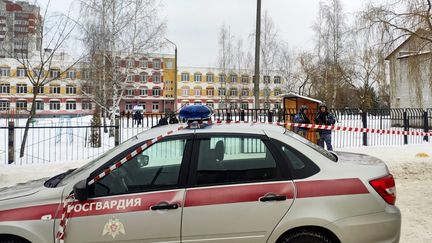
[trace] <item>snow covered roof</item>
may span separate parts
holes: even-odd
[[[290,92],[291,93],[279,95],[283,98],[300,98],[311,101],[317,103],[323,103],[322,101],[308,97],[304,96],[294,93]]]

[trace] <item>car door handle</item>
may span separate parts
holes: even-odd
[[[178,209],[179,207],[180,206],[176,203],[172,204],[164,203],[160,203],[156,205],[150,207],[151,210],[169,210]]]
[[[259,199],[261,202],[278,201],[283,201],[287,200],[287,196],[285,195],[277,195],[271,194],[273,195],[268,195],[264,196]]]

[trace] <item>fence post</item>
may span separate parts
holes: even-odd
[[[119,118],[115,118],[115,131],[114,135],[115,139],[114,137],[115,141],[115,146],[118,146],[120,143],[120,125]]]
[[[10,164],[14,163],[15,159],[15,155],[14,150],[15,152],[15,146],[14,125],[14,121],[9,121],[8,126],[8,164]]]
[[[227,121],[231,121],[231,111],[227,111]]]
[[[409,129],[409,122],[407,112],[408,111],[404,110],[403,115],[403,119],[404,131],[408,131]],[[408,135],[404,135],[404,144],[408,144]]]
[[[367,113],[366,111],[362,111],[362,118],[363,128],[367,128]],[[368,143],[367,132],[364,132],[363,135],[363,146],[368,146]]]
[[[424,124],[424,131],[425,133],[429,132],[428,117],[428,113],[425,109],[423,114]],[[425,135],[427,136],[424,136],[424,141],[428,141],[427,142],[429,141],[429,136]]]
[[[242,110],[240,112],[240,121],[245,121],[245,112],[246,111]]]
[[[270,109],[268,112],[268,122],[271,122],[269,123],[273,122],[273,113]]]

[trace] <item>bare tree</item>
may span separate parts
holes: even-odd
[[[259,73],[262,73],[264,77],[264,83],[263,87],[264,91],[264,102],[265,104],[269,102],[270,92],[271,90],[269,85],[270,81],[265,79],[269,79],[274,70],[276,70],[276,63],[280,48],[280,44],[279,31],[275,25],[272,18],[269,15],[267,11],[265,11],[262,21],[261,42],[261,64],[260,66],[262,71]]]
[[[220,90],[226,90],[224,95],[219,94],[221,97],[220,104],[224,108],[227,104],[229,96],[229,91],[230,86],[228,84],[227,80],[229,76],[233,71],[235,66],[234,57],[234,41],[235,37],[231,34],[230,27],[225,25],[220,26],[218,45],[219,43],[219,49],[218,64],[220,72],[220,77],[224,80],[219,80],[220,86]]]
[[[297,79],[295,79],[296,68],[296,58],[293,50],[290,49],[287,43],[281,43],[280,48],[279,54],[277,59],[276,68],[277,72],[281,75],[281,78],[285,81],[283,85],[283,91],[288,93],[289,92],[294,92],[298,85]]]
[[[320,2],[319,14],[316,21],[314,28],[316,35],[316,40],[317,64],[319,68],[317,82],[313,84],[313,88],[316,95],[319,98],[327,102],[329,106],[337,106],[338,89],[344,84],[344,63],[346,56],[346,51],[347,29],[342,5],[339,0],[328,0],[325,2]]]
[[[88,53],[87,68],[91,70],[88,85],[95,87],[95,93],[89,93],[88,96],[100,107],[102,112],[109,115],[111,124],[114,122],[115,111],[119,111],[119,105],[124,96],[125,90],[127,86],[127,80],[136,75],[141,71],[141,67],[136,67],[133,59],[139,55],[144,55],[155,49],[160,47],[163,43],[163,37],[165,33],[166,27],[165,21],[161,21],[158,16],[158,11],[160,5],[158,0],[93,0],[89,1],[81,1],[82,14],[84,20],[83,31],[84,41]],[[130,58],[132,65],[124,65],[119,61],[123,57]]]
[[[26,51],[10,53],[24,69],[28,80],[32,86],[33,94],[31,106],[27,118],[23,137],[20,149],[20,157],[24,156],[26,143],[30,124],[33,119],[36,115],[36,104],[37,98],[41,89],[53,81],[58,80],[81,60],[82,57],[71,60],[65,60],[66,54],[61,51],[74,30],[76,26],[76,22],[71,19],[68,15],[59,14],[49,15],[50,0],[48,1],[43,14],[36,19],[38,28],[35,29],[36,35],[41,37],[35,39],[28,35],[15,36],[15,44],[19,43],[22,49],[29,50]],[[61,69],[54,73],[51,70],[54,65],[60,65]],[[31,49],[32,46],[40,47],[36,49]],[[37,43],[32,43],[34,41]]]

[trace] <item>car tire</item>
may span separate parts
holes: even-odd
[[[329,237],[322,233],[317,231],[305,229],[301,229],[303,230],[294,231],[290,233],[289,233],[278,240],[277,243],[335,243]]]
[[[21,238],[10,236],[5,236],[7,237],[0,236],[0,243],[30,243],[30,242]]]

